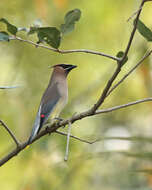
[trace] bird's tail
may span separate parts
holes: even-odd
[[[28,141],[29,145],[31,143],[38,133],[42,124],[40,121],[41,117],[40,119],[41,107],[40,105],[40,107],[37,114],[34,124],[32,130],[31,135]]]
[[[29,137],[28,143],[30,144],[36,136],[38,133],[39,126],[33,126],[33,127],[30,138]]]

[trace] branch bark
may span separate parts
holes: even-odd
[[[94,104],[94,105],[91,109],[92,113],[93,113],[102,105],[104,101],[107,96],[108,92],[112,85],[114,81],[117,77],[120,72],[123,65],[123,63],[127,56],[133,40],[133,38],[135,34],[137,28],[137,24],[142,10],[142,8],[145,2],[145,0],[142,0],[140,7],[140,9],[134,21],[135,21],[135,23],[129,39],[129,41],[127,45],[126,49],[124,53],[124,55],[121,60],[118,61],[117,67],[114,73],[110,79],[107,83],[106,86],[103,91],[101,95],[96,104]]]
[[[69,121],[68,126],[67,140],[66,150],[65,154],[64,161],[67,161],[68,160],[69,150],[69,145],[71,133],[71,121]]]
[[[134,71],[141,62],[142,61],[151,54],[151,52],[147,55],[130,71],[112,88],[111,87],[113,83],[117,77],[120,72],[123,65],[123,62],[127,56],[129,51],[136,31],[137,25],[142,9],[143,6],[146,1],[147,0],[142,0],[139,11],[135,19],[135,23],[128,42],[124,55],[121,59],[110,55],[105,54],[101,52],[97,52],[95,51],[82,49],[74,50],[61,50],[52,48],[41,44],[37,44],[34,42],[17,37],[12,36],[10,40],[16,40],[24,42],[30,44],[35,45],[33,46],[44,48],[61,54],[81,52],[82,53],[88,53],[103,56],[113,60],[117,61],[117,66],[113,74],[109,80],[108,81],[103,91],[102,92],[100,97],[94,106],[93,106],[88,110],[86,111],[73,116],[67,120],[57,123],[52,124],[52,125],[39,133],[31,143],[31,144],[35,141],[48,134],[50,134],[54,132],[61,127],[66,125],[70,122],[73,123],[78,120],[80,120],[87,117],[99,114],[107,113],[138,104],[145,102],[147,102],[152,101],[152,98],[147,98],[140,100],[117,106],[105,109],[99,110],[98,109],[103,103],[108,95],[121,83]],[[10,152],[10,153],[0,160],[0,166],[4,165],[4,164],[15,156],[23,150],[29,145],[29,141],[23,142],[25,143],[19,144],[19,143],[15,137],[10,131],[6,125],[1,121],[2,125],[4,126],[11,136],[15,142],[17,146],[15,149]]]
[[[73,135],[70,135],[71,138],[79,141],[82,142],[89,144],[93,144],[100,141],[109,140],[117,140],[132,141],[142,141],[152,143],[152,138],[150,137],[137,136],[125,137],[117,136],[105,137],[107,136],[100,137],[96,139],[91,141],[83,139]],[[59,131],[54,132],[56,133],[63,136],[67,136],[67,133],[66,133]]]
[[[98,140],[92,141],[88,141],[84,139],[82,139],[73,135],[70,135],[70,137],[79,141],[82,142],[89,144],[92,144],[96,142]],[[65,133],[60,131],[56,131],[54,132],[63,136],[67,136],[67,133]]]
[[[129,71],[129,72],[125,74],[122,78],[123,79],[119,79],[121,80],[119,81],[111,88],[107,94],[108,97],[113,91],[114,90],[128,77],[131,73],[137,69],[137,67],[141,65],[141,63],[144,63],[142,62],[152,54],[152,50],[149,51],[149,52],[145,54],[141,60],[130,70]]]
[[[31,144],[42,137],[48,134],[54,133],[61,127],[67,125],[70,120],[72,124],[73,123],[78,120],[80,120],[89,116],[100,114],[106,113],[118,110],[124,108],[134,105],[146,102],[148,102],[152,101],[152,98],[144,98],[146,99],[139,100],[125,104],[118,106],[117,106],[110,108],[100,110],[96,111],[93,115],[92,112],[90,110],[83,112],[79,114],[75,115],[68,119],[59,123],[55,123],[45,129],[39,133],[36,137],[31,143]],[[29,145],[29,141],[27,139],[27,141],[21,144],[16,148],[10,152],[10,153],[3,157],[0,161],[0,166],[4,165],[5,163],[17,155]],[[59,133],[58,131],[57,133]]]
[[[0,120],[0,124],[4,127],[11,137],[15,143],[18,148],[20,145],[19,141],[17,139],[13,133],[12,131],[11,133],[11,131],[7,126],[2,120]]]
[[[52,48],[48,46],[46,46],[42,44],[38,44],[32,41],[20,38],[20,37],[15,36],[11,36],[10,39],[11,40],[16,40],[30,44],[36,46],[34,47],[39,47],[50,50],[51,51],[62,54],[75,53],[84,53],[97,55],[101,56],[106,57],[115,61],[119,61],[120,59],[114,56],[109,55],[101,52],[91,50],[83,49],[66,50],[63,50]]]
[[[20,86],[18,85],[14,86],[0,86],[0,89],[11,89],[18,88]]]
[[[139,10],[136,17],[134,21],[134,26],[129,39],[126,49],[124,55],[122,59],[122,63],[126,58],[127,56],[129,51],[134,37],[137,27],[137,25],[141,12],[145,2],[147,1],[143,0],[142,0],[141,4],[139,8]]]

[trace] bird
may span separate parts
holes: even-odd
[[[50,117],[52,121],[54,118],[58,118],[61,112],[67,103],[68,101],[68,90],[67,77],[70,71],[78,66],[74,65],[66,64],[57,64],[50,67],[54,69],[53,70],[52,75],[51,75],[49,83],[41,99],[40,104],[36,117],[32,130],[29,140],[28,139],[29,144],[30,144],[40,131],[42,127],[47,121],[49,118]]]

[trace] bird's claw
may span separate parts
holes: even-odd
[[[45,128],[49,135],[51,134],[49,130],[49,126],[45,126],[47,127]]]
[[[64,119],[62,118],[55,117],[54,120],[60,121],[58,122],[64,121]]]
[[[54,118],[55,121],[56,119],[55,123],[57,124],[61,124],[59,123],[65,120],[62,118],[56,118],[58,117]],[[63,128],[65,127],[64,125]]]

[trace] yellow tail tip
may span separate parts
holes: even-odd
[[[25,149],[28,149],[30,146],[31,145],[27,145]]]

